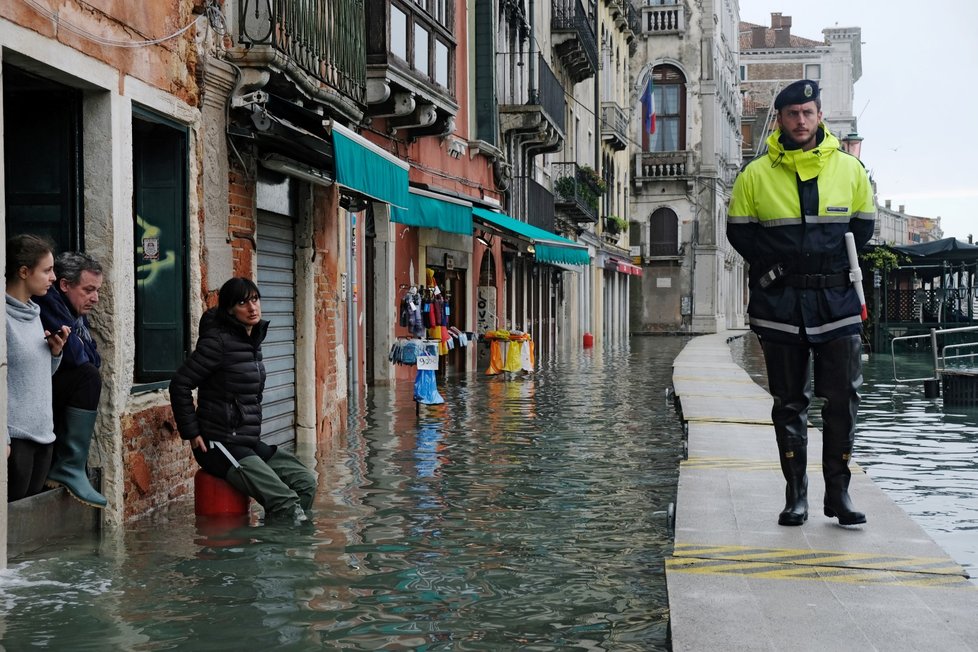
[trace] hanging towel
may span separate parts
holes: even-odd
[[[534,372],[534,362],[532,352],[532,343],[529,341],[524,341],[519,344],[521,352],[521,367],[523,371],[530,372]]]

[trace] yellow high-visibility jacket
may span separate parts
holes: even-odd
[[[852,283],[837,281],[849,268],[844,239],[845,233],[852,231],[859,250],[872,238],[875,218],[875,202],[871,182],[860,160],[840,150],[838,140],[824,125],[820,125],[820,141],[812,150],[785,149],[779,129],[767,139],[768,154],[748,163],[737,177],[728,209],[727,239],[749,265],[749,315],[751,328],[764,338],[782,342],[822,342],[861,331],[861,305]],[[778,266],[783,277],[763,288],[760,278]],[[828,287],[818,286],[824,279]]]

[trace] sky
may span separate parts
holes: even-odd
[[[944,236],[966,240],[971,233],[978,244],[978,51],[978,3],[974,0],[812,0],[802,3],[785,0],[740,0],[740,19],[769,26],[772,11],[792,18],[791,34],[822,41],[824,27],[860,27],[862,35],[862,77],[855,83],[853,108],[862,142],[861,159],[876,180],[879,204],[890,198],[892,210],[903,204],[907,214],[926,217],[940,217]]]

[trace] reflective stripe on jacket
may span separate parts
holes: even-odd
[[[812,150],[786,149],[782,143],[780,129],[769,137],[767,156],[750,161],[736,178],[728,211],[727,239],[749,265],[749,313],[751,328],[769,339],[785,342],[804,340],[820,342],[861,331],[860,304],[853,286],[813,288],[793,287],[782,280],[762,289],[759,278],[778,264],[787,275],[825,275],[848,271],[849,267],[844,240],[845,232],[852,232],[859,250],[872,238],[875,216],[875,202],[870,180],[860,161],[839,149],[839,141],[822,124],[820,128],[821,141]]]

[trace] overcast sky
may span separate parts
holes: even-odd
[[[965,240],[972,233],[978,243],[978,31],[978,2],[974,0],[933,0],[926,2],[903,0],[815,0],[804,3],[766,0],[739,0],[741,20],[770,26],[770,12],[779,12],[792,17],[791,34],[822,41],[822,28],[859,26],[862,31],[862,76],[856,83],[853,110],[858,119],[858,132],[864,139],[861,158],[876,180],[880,203],[891,198],[894,210],[902,203],[907,214],[940,218],[945,236]]]

